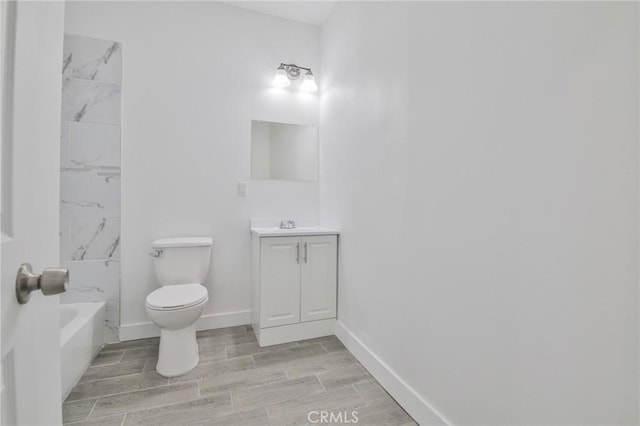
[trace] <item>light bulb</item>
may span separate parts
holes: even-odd
[[[275,76],[273,80],[273,86],[277,87],[282,88],[288,87],[291,83],[287,75],[287,73],[283,65],[281,65],[277,70],[275,74]]]
[[[311,71],[307,71],[300,86],[300,90],[307,92],[313,92],[317,90],[318,88],[316,84],[315,79]]]

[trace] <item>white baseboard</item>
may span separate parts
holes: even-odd
[[[336,335],[345,346],[385,389],[413,418],[416,422],[422,426],[435,425],[453,425],[450,422],[403,380],[382,360],[375,354],[359,339],[348,330],[341,321],[338,321],[335,329]]]
[[[196,322],[196,330],[202,330],[214,329],[242,325],[247,325],[251,323],[251,310],[204,315]],[[119,332],[120,341],[126,341],[152,337],[156,337],[160,335],[160,330],[156,325],[149,321],[140,323],[126,324],[121,325]]]

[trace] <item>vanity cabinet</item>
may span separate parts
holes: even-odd
[[[254,234],[252,279],[254,288],[253,319],[252,323],[260,346],[265,346],[334,334],[337,305],[337,234],[323,235],[310,235],[262,236]]]

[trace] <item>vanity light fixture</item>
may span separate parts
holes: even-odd
[[[287,64],[281,63],[277,69],[274,77],[273,84],[276,87],[282,88],[290,86],[292,80],[296,80],[300,78],[301,70],[305,70],[306,72],[300,85],[300,90],[307,92],[312,92],[317,90],[317,85],[313,74],[310,68],[303,67],[292,64]]]

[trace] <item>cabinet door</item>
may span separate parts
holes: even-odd
[[[313,236],[301,238],[301,259],[302,271],[301,288],[301,321],[309,321],[332,318],[336,317],[337,287],[337,235]]]
[[[260,299],[261,311],[260,316],[262,328],[298,323],[300,319],[300,241],[299,237],[270,237],[261,239],[260,268]]]

